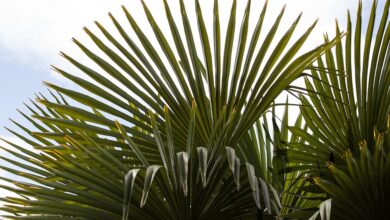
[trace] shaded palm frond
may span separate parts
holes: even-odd
[[[337,164],[329,163],[328,168],[332,175],[332,180],[317,177],[315,180],[316,184],[333,198],[332,207],[332,215],[338,219],[388,219],[390,215],[388,211],[390,200],[390,133],[390,116],[388,119],[388,128],[383,132],[374,131],[374,140],[369,142],[361,142],[359,150],[361,152],[359,157],[354,156],[351,151],[345,151],[345,159],[347,164],[347,168],[338,166]],[[368,146],[368,143],[372,143],[374,146]]]

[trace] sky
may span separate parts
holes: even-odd
[[[71,43],[71,38],[75,37],[90,46],[90,44],[82,30],[82,26],[94,27],[93,21],[97,20],[109,26],[112,30],[107,13],[112,12],[120,21],[125,22],[121,9],[121,5],[125,5],[134,16],[142,21],[146,22],[145,17],[142,12],[139,0],[60,0],[0,0],[0,137],[22,143],[10,135],[2,126],[16,128],[9,120],[9,117],[18,121],[23,121],[16,109],[26,110],[22,103],[29,102],[29,98],[34,99],[34,94],[40,92],[47,94],[47,89],[42,85],[43,80],[71,88],[75,88],[72,84],[59,76],[50,69],[51,64],[65,68],[72,68],[58,55],[59,51],[63,51],[85,60],[78,49]],[[339,21],[341,28],[345,30],[347,10],[348,8],[354,16],[359,0],[269,0],[269,6],[266,21],[273,21],[283,5],[287,4],[286,12],[282,23],[281,30],[285,31],[299,13],[304,12],[297,33],[301,32],[309,26],[315,19],[319,19],[318,25],[306,44],[306,49],[321,44],[322,35],[326,32],[333,37],[335,26],[335,18]],[[164,15],[162,8],[162,0],[145,0],[158,22],[163,21]],[[200,0],[204,10],[204,17],[211,25],[212,0]],[[229,13],[231,0],[220,1],[221,21],[225,20]],[[363,0],[363,19],[368,15],[372,0]],[[257,14],[265,0],[253,0],[252,2],[255,6],[251,14]],[[240,19],[245,5],[244,1],[238,0],[238,10],[242,12],[236,17]],[[380,9],[386,0],[379,0]],[[167,0],[177,6],[177,0]],[[4,193],[0,189],[0,195]]]

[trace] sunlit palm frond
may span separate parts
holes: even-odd
[[[234,115],[235,128],[228,131],[226,144],[233,146],[239,140],[275,99],[292,81],[299,77],[304,69],[317,57],[337,42],[332,41],[302,55],[298,55],[299,50],[314,27],[315,23],[294,42],[289,42],[301,16],[296,20],[280,39],[274,39],[284,12],[284,8],[261,43],[258,39],[263,29],[263,24],[267,3],[260,14],[254,32],[248,34],[248,27],[251,2],[247,4],[239,33],[235,33],[234,28],[237,22],[236,15],[236,1],[233,2],[225,38],[225,46],[221,47],[222,39],[220,31],[218,0],[214,6],[214,34],[212,39],[206,30],[200,4],[196,1],[195,8],[199,33],[196,33],[189,21],[184,2],[180,1],[182,28],[174,18],[168,3],[164,1],[167,19],[171,32],[165,33],[158,25],[145,3],[143,3],[144,9],[151,27],[159,44],[153,45],[127,9],[123,8],[131,27],[130,29],[121,24],[110,14],[114,24],[122,39],[116,39],[101,25],[97,23],[104,36],[105,42],[85,27],[86,33],[105,54],[102,58],[75,39],[73,40],[93,62],[100,66],[99,70],[91,69],[65,54],[62,55],[90,78],[89,82],[55,67],[57,71],[90,93],[84,94],[66,89],[47,83],[48,86],[83,104],[118,118],[143,127],[147,132],[152,132],[150,124],[136,124],[133,115],[146,122],[149,109],[153,109],[158,123],[162,122],[164,106],[168,106],[172,118],[176,123],[172,124],[175,134],[173,138],[184,145],[185,128],[188,123],[191,105],[194,99],[198,106],[197,120],[198,126],[195,132],[194,142],[199,146],[207,143],[213,127],[217,122],[222,111],[227,115]],[[138,45],[126,32],[132,30],[140,42]],[[60,111],[61,106],[51,106],[49,102],[43,103]],[[88,114],[76,108],[74,114]],[[194,34],[199,34],[200,42],[195,41]],[[237,45],[237,51],[234,55],[231,49]],[[232,44],[235,38],[239,39],[238,45]],[[173,44],[168,43],[168,37],[173,39]],[[106,126],[110,123],[102,122],[96,122]],[[127,45],[120,44],[119,40],[124,41]],[[95,96],[102,98],[104,102],[100,101]],[[184,29],[184,36],[179,30]],[[286,45],[292,45],[289,49]]]

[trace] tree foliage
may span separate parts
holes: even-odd
[[[171,9],[171,2],[164,0],[165,17],[170,30],[164,30],[145,2],[141,1],[146,18],[154,36],[147,35],[144,26],[123,6],[126,22],[120,22],[110,13],[113,31],[95,22],[100,33],[92,32],[88,27],[84,30],[98,50],[89,48],[77,39],[72,39],[91,62],[83,63],[65,53],[60,54],[79,70],[71,73],[53,65],[54,70],[75,84],[80,89],[74,90],[45,82],[51,94],[51,99],[39,94],[36,101],[26,105],[30,113],[20,112],[29,121],[30,127],[14,122],[24,133],[8,130],[34,148],[30,149],[5,140],[11,147],[1,147],[13,157],[0,157],[11,166],[1,164],[0,168],[13,174],[16,178],[0,177],[8,183],[0,186],[18,195],[0,198],[5,204],[1,209],[9,213],[8,219],[272,219],[305,219],[330,219],[330,204],[332,204],[332,218],[342,219],[384,216],[388,199],[388,126],[386,121],[390,112],[390,73],[389,54],[390,26],[388,20],[389,0],[387,0],[379,25],[375,28],[376,4],[374,0],[367,29],[362,37],[361,2],[358,9],[355,33],[349,14],[347,32],[344,39],[337,25],[335,39],[326,38],[323,44],[305,53],[300,50],[315,26],[315,22],[293,40],[295,30],[301,18],[300,14],[283,33],[278,33],[285,9],[281,10],[274,22],[265,19],[268,2],[258,13],[254,31],[249,31],[252,2],[248,0],[242,18],[237,18],[237,1],[233,0],[228,20],[220,22],[219,1],[215,0],[212,19],[213,33],[208,33],[201,5],[197,0],[191,9],[195,12],[196,24],[191,23],[187,3],[179,0],[180,14],[175,14]],[[296,92],[292,82],[301,77],[305,80],[305,94],[299,95],[300,113],[294,125],[289,125],[289,101],[285,102],[285,110],[279,122],[275,100],[283,91]],[[377,199],[383,211],[373,212],[376,206],[364,207],[364,199]],[[264,22],[272,22],[269,31],[264,28]],[[226,25],[226,32],[221,34],[221,25]],[[375,173],[369,180],[361,177]],[[355,206],[354,199],[361,202]]]

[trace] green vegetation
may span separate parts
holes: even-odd
[[[166,20],[170,30],[162,30],[144,2],[143,9],[155,36],[148,36],[126,8],[122,7],[128,22],[121,23],[109,13],[114,27],[109,31],[97,21],[98,34],[85,27],[85,32],[99,50],[93,51],[76,39],[72,39],[89,59],[90,63],[81,63],[66,53],[61,55],[79,70],[72,73],[57,67],[52,68],[80,88],[76,91],[46,82],[52,97],[39,96],[28,108],[31,113],[21,113],[30,123],[28,127],[15,122],[25,133],[10,131],[34,148],[30,149],[4,140],[12,147],[1,147],[14,157],[0,157],[12,166],[1,164],[0,168],[13,174],[15,178],[0,177],[11,185],[0,186],[19,195],[1,198],[5,205],[0,209],[8,213],[6,219],[152,219],[320,219],[389,219],[390,189],[390,28],[388,14],[390,1],[386,0],[382,17],[376,23],[376,1],[374,1],[366,30],[362,30],[360,3],[354,30],[349,14],[347,31],[343,34],[336,26],[336,36],[330,39],[326,36],[323,44],[309,51],[300,50],[317,22],[308,27],[306,33],[293,33],[300,20],[300,15],[280,37],[277,32],[284,13],[284,7],[275,21],[266,20],[267,1],[261,12],[251,11],[251,1],[249,0],[242,18],[236,18],[237,1],[234,0],[228,20],[220,23],[218,0],[214,0],[213,33],[208,33],[199,1],[195,1],[197,25],[190,23],[184,1],[180,0],[180,14],[174,14],[166,0],[164,0]],[[279,104],[274,100],[286,91],[299,100],[299,116],[292,115],[289,101]],[[250,13],[255,13],[257,17],[254,32],[249,31]],[[294,86],[293,82],[299,78],[304,80],[305,88]],[[285,106],[283,116],[275,113],[279,105]],[[227,25],[227,33],[221,33],[221,25]],[[270,30],[263,27],[266,22],[272,24]],[[291,117],[296,117],[295,124],[288,124]]]

